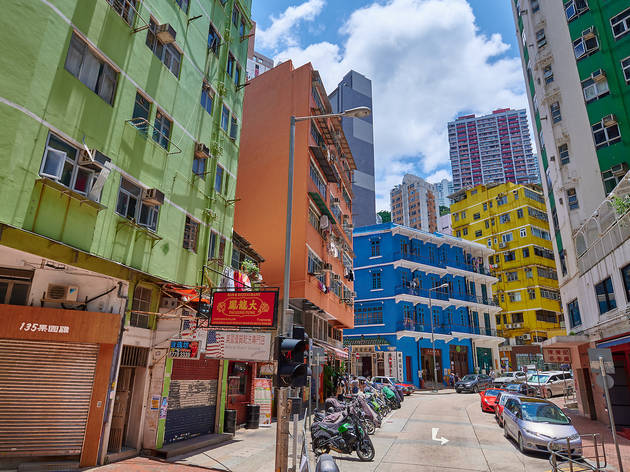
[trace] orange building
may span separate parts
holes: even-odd
[[[294,310],[294,318],[285,320],[285,329],[292,323],[304,326],[311,337],[325,343],[342,358],[342,328],[353,328],[352,215],[352,171],[356,168],[339,117],[298,122],[296,126],[295,139],[290,298],[290,308]],[[288,61],[251,80],[245,93],[236,196],[235,227],[267,258],[261,267],[267,285],[283,287],[284,263],[290,124],[291,114],[295,117],[333,113],[319,74],[310,63],[295,69]]]

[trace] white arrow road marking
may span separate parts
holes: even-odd
[[[443,445],[450,441],[449,440],[443,437],[439,438],[437,438],[437,433],[438,435],[439,428],[432,428],[432,440],[439,441],[441,442],[441,445]]]

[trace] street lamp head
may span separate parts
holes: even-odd
[[[352,108],[345,111],[340,115],[344,117],[357,118],[363,118],[367,117],[371,115],[371,108],[364,106],[359,106],[361,107]]]

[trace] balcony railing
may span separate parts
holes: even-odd
[[[442,334],[463,333],[476,335],[491,336],[495,337],[501,334],[495,329],[472,325],[461,325],[445,323],[435,323],[432,331],[437,334]],[[430,333],[431,331],[431,322],[422,324],[409,320],[405,320],[397,323],[397,331],[408,331]]]
[[[493,276],[488,269],[482,265],[469,264],[465,263],[454,264],[450,264],[446,261],[439,261],[435,258],[431,259],[428,257],[415,253],[399,251],[393,254],[394,260],[403,259],[422,264],[439,268],[445,268],[448,266],[460,269],[466,271],[489,276]]]
[[[497,301],[487,297],[466,294],[464,295],[456,295],[441,291],[431,290],[424,288],[415,288],[408,284],[403,284],[395,286],[395,295],[400,295],[404,294],[426,298],[430,298],[437,301],[437,300],[448,301],[452,299],[475,303],[482,305],[494,306],[498,306]]]

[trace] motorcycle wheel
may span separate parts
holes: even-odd
[[[375,450],[369,438],[365,438],[364,440],[360,442],[357,448],[357,455],[361,461],[372,461],[375,455]]]
[[[373,435],[375,432],[375,425],[373,420],[368,418],[366,418],[365,421],[366,431],[368,435]]]

